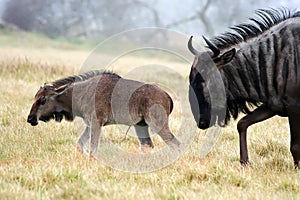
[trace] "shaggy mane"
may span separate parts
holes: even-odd
[[[64,78],[54,81],[51,83],[54,88],[59,88],[59,87],[72,84],[76,82],[84,81],[99,75],[108,74],[116,76],[121,78],[120,76],[115,73],[111,72],[112,71],[95,70],[94,71],[90,71],[86,73],[79,75],[75,75]]]
[[[267,9],[260,9],[256,11],[257,18],[249,18],[251,23],[243,23],[229,28],[234,31],[225,33],[212,39],[212,41],[220,50],[224,49],[229,48],[242,42],[246,42],[252,38],[259,37],[263,33],[272,27],[288,19],[293,18],[300,17],[300,11],[293,11],[283,8],[278,10],[274,9],[265,10]],[[247,99],[240,97],[240,91],[237,90],[235,86],[237,85],[234,74],[231,68],[222,68],[228,85],[232,86],[227,90],[227,109],[225,121],[225,126],[231,118],[237,119],[239,113],[242,112],[248,114],[251,112],[252,108],[260,105],[261,103],[251,99]],[[236,72],[238,73],[241,78],[241,80],[247,88],[247,76],[244,76],[245,70],[244,68],[238,68]],[[253,75],[250,77],[254,79],[254,83],[258,84],[259,78],[255,75],[256,73],[253,67],[249,67],[246,69],[249,73]],[[256,89],[260,87],[256,85]],[[237,62],[236,65],[240,65]]]
[[[216,37],[211,40],[217,47],[221,49],[225,49],[238,44],[247,40],[258,36],[273,26],[278,24],[286,20],[291,18],[300,17],[300,11],[295,12],[285,8],[279,9],[259,9],[255,11],[257,18],[249,18],[251,23],[244,23],[230,27],[235,32],[227,32]]]

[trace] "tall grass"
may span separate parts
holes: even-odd
[[[171,165],[155,172],[143,174],[133,174],[117,171],[75,152],[75,146],[78,135],[77,131],[78,127],[73,123],[63,122],[59,124],[54,122],[42,123],[35,127],[31,127],[26,120],[35,92],[46,81],[51,81],[74,73],[81,62],[77,57],[84,58],[85,52],[65,52],[61,50],[48,50],[42,53],[34,49],[28,52],[26,56],[18,53],[25,49],[1,49],[0,54],[13,53],[0,59],[0,199],[143,199],[270,199],[300,199],[300,176],[299,171],[294,170],[292,157],[289,151],[289,130],[287,120],[283,118],[275,117],[249,128],[248,134],[249,152],[252,165],[246,168],[242,168],[239,162],[238,135],[236,129],[236,122],[231,122],[229,126],[223,129],[221,136],[212,152],[202,159],[199,158],[200,144],[207,132],[198,130],[196,137],[186,154]],[[114,134],[112,127],[112,132],[108,132],[110,139],[123,148],[139,153],[137,139],[132,137],[123,140],[124,134]],[[172,63],[165,61],[170,66],[174,66],[183,76],[187,76],[188,68],[184,63]],[[130,58],[124,63],[133,65],[137,62],[146,63],[154,61],[149,58]],[[175,113],[171,118],[172,129],[176,130],[176,122],[179,116]],[[162,144],[159,138],[153,140],[157,148]],[[66,55],[62,59],[61,54]],[[174,84],[171,80],[170,84]]]

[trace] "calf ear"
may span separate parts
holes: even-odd
[[[68,86],[69,85],[65,85],[63,86],[62,86],[58,88],[55,89],[55,91],[58,95],[64,92]]]
[[[222,54],[218,59],[217,65],[220,66],[224,65],[228,63],[234,58],[236,51],[236,49],[234,48]]]

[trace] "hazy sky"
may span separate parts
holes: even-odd
[[[230,6],[238,4],[241,8],[237,14],[238,16],[232,24],[226,24],[221,22],[214,24],[214,28],[216,33],[220,32],[220,30],[224,30],[226,26],[227,27],[238,23],[247,21],[247,17],[253,16],[254,10],[258,8],[273,8],[284,7],[298,9],[300,8],[300,0],[263,0],[265,1],[257,0],[247,0],[225,1],[233,4],[223,5],[221,0],[212,1],[215,6],[210,7],[209,15],[210,13],[215,21],[219,18],[223,16],[219,14],[222,13],[226,14],[226,9],[230,8]],[[148,0],[147,3],[154,7],[158,11],[162,25],[166,25],[184,18],[191,16],[202,6],[205,1],[201,0],[184,0],[186,1],[178,0]],[[201,24],[201,21],[191,22],[179,26],[171,27],[171,29],[189,34],[196,34],[203,31],[203,24]],[[0,0],[0,16],[2,13],[4,8],[5,2],[10,0]],[[216,20],[214,16],[219,16]],[[256,3],[249,3],[254,2]]]
[[[173,1],[167,0],[157,0],[158,5],[156,6],[159,11],[163,24],[167,24],[171,22],[175,19],[179,19],[193,15],[197,4],[202,5],[201,3],[206,2],[199,0],[187,0],[183,2],[182,0],[171,0]],[[248,0],[238,0],[243,8],[239,14],[240,17],[241,13],[243,17],[236,19],[238,23],[247,21],[247,17],[252,17],[254,14],[254,10],[260,8],[278,8],[283,7],[295,9],[300,9],[300,0],[268,0],[260,1],[262,0],[252,1],[253,3],[249,3],[252,2]],[[178,27],[172,27],[172,29],[185,32],[187,33],[194,34],[200,30],[193,26],[201,26],[201,24],[193,23],[188,23]],[[217,6],[210,9],[217,14],[220,10],[225,8],[218,8]],[[224,5],[225,7],[229,7],[231,5]],[[221,27],[220,29],[222,30],[225,28]],[[226,23],[225,27],[229,26]],[[234,3],[234,0],[230,2]],[[235,24],[230,24],[233,25]]]

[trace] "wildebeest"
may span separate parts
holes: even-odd
[[[172,148],[177,149],[180,143],[170,131],[168,123],[169,116],[173,108],[173,102],[170,96],[164,91],[157,86],[123,78],[116,74],[111,72],[98,70],[79,75],[72,76],[55,81],[51,84],[42,86],[36,94],[27,121],[33,126],[37,125],[39,120],[46,122],[53,119],[59,122],[64,118],[71,121],[77,116],[83,118],[86,127],[79,139],[77,145],[79,151],[83,152],[83,147],[90,138],[90,156],[95,157],[97,149],[102,126],[113,124],[118,124],[133,125],[140,142],[140,146],[147,145],[153,148],[153,144],[148,131],[148,127],[160,135],[163,140]]]
[[[291,11],[287,9],[270,9],[268,10],[260,9],[256,11],[257,18],[250,18],[250,23],[246,23],[231,27],[234,31],[225,33],[210,40],[204,37],[209,49],[207,52],[199,52],[192,45],[192,36],[188,43],[189,50],[195,55],[195,59],[191,69],[189,79],[191,88],[190,93],[194,91],[197,97],[198,105],[191,105],[193,111],[200,108],[200,112],[194,112],[194,116],[200,129],[207,129],[217,121],[211,123],[210,102],[209,95],[205,89],[207,87],[205,81],[199,72],[205,64],[202,58],[209,54],[212,60],[218,68],[222,78],[225,89],[226,97],[226,116],[223,122],[225,126],[232,116],[235,120],[240,112],[248,114],[238,121],[237,128],[239,133],[240,145],[240,162],[247,165],[249,162],[246,137],[247,133],[247,128],[251,125],[263,121],[276,115],[288,117],[291,137],[290,148],[294,161],[295,167],[299,168],[300,154],[300,12]],[[250,106],[252,105],[257,106],[255,110],[251,111]]]

